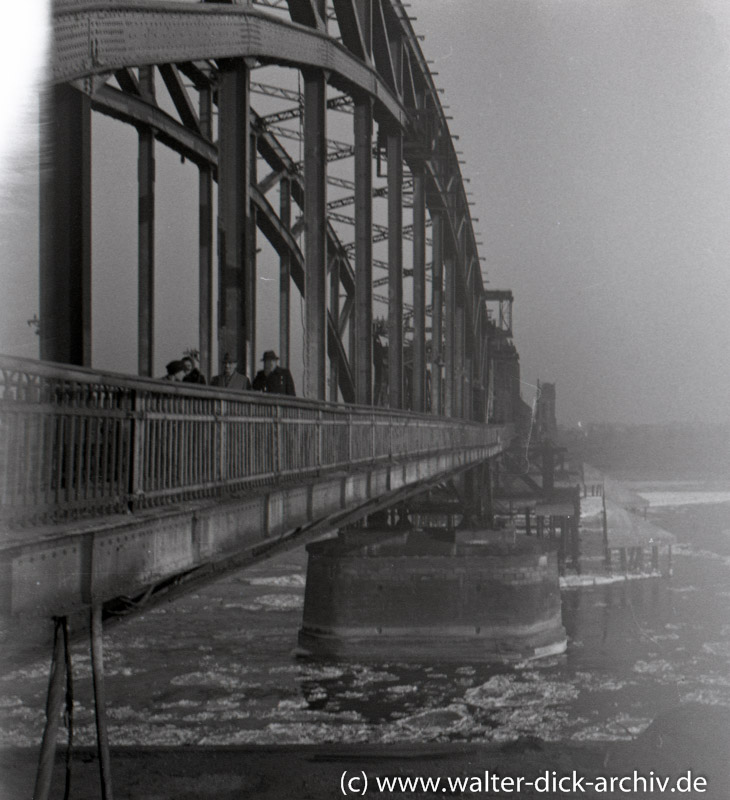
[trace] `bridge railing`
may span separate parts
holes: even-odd
[[[83,516],[97,516],[230,493],[385,460],[456,449],[507,444],[509,429],[389,409],[321,403],[295,398],[122,376],[22,359],[0,356],[0,501],[2,520],[9,525],[30,525]]]

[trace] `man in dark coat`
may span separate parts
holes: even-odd
[[[161,379],[171,381],[181,381],[185,373],[184,372],[182,361],[175,360],[170,362],[166,366],[166,375]]]
[[[190,356],[186,356],[182,359],[183,369],[185,374],[181,381],[186,382],[200,384],[206,384],[206,379],[197,368],[193,360]]]
[[[278,357],[274,350],[270,350],[265,352],[262,359],[264,363],[264,369],[258,372],[255,377],[253,383],[253,389],[257,391],[284,394],[292,396],[296,396],[294,382],[290,370],[277,366]]]
[[[212,386],[222,387],[239,390],[251,390],[251,385],[247,376],[236,371],[237,362],[226,352],[223,359],[223,369],[222,373],[213,377],[211,381]]]

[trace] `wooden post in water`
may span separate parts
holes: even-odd
[[[94,694],[98,756],[99,760],[102,800],[113,800],[109,748],[106,720],[104,677],[103,650],[102,604],[96,601],[92,606],[91,613],[90,628],[92,671]]]
[[[34,800],[47,800],[49,794],[55,754],[57,736],[64,691],[64,666],[65,662],[64,653],[65,640],[61,632],[62,623],[60,619],[55,619],[55,625],[53,651],[50,672],[46,708],[46,720],[41,745],[38,768],[33,796]]]

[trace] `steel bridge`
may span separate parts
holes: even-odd
[[[519,358],[512,344],[512,292],[485,290],[469,199],[446,114],[405,5],[398,0],[247,0],[192,3],[155,0],[53,0],[50,75],[44,91],[40,181],[40,361],[0,356],[0,486],[4,535],[0,555],[3,618],[26,629],[90,609],[98,649],[102,604],[216,565],[243,563],[372,513],[466,469],[483,466],[510,445],[519,405]],[[263,236],[278,263],[278,351],[285,367],[302,353],[302,399],[155,381],[156,240],[155,153],[160,144],[196,165],[198,173],[198,339],[201,372],[210,376],[224,351],[249,375],[257,361],[257,237]],[[92,113],[109,116],[137,130],[137,375],[112,374],[92,364]],[[292,342],[293,290],[302,297],[302,341]],[[374,323],[382,317],[388,365],[374,354]]]
[[[404,5],[397,0],[263,0],[256,2],[55,1],[51,62],[41,129],[40,214],[40,362],[2,357],[2,495],[4,612],[15,618],[56,616],[200,568],[201,564],[260,550],[371,512],[437,480],[493,457],[508,445],[519,400],[519,360],[512,342],[512,292],[485,290],[465,183],[439,94]],[[159,356],[155,347],[155,149],[163,144],[198,167],[199,352],[202,373],[215,373],[216,354],[232,353],[245,374],[256,364],[258,236],[263,235],[279,262],[278,347],[284,366],[293,359],[291,287],[302,297],[303,398],[298,400],[150,380]],[[95,371],[91,362],[92,301],[91,114],[108,115],[137,129],[138,243],[138,376]],[[388,363],[374,364],[374,326],[381,303]],[[289,153],[283,141],[295,141],[301,157]]]

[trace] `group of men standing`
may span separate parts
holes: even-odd
[[[240,390],[251,390],[296,396],[294,381],[289,370],[278,365],[279,358],[274,350],[264,351],[262,359],[263,369],[257,372],[252,385],[247,376],[236,371],[237,363],[235,358],[228,353],[224,355],[222,363],[223,369],[222,373],[213,377],[211,381],[211,386]],[[164,379],[193,383],[206,384],[205,378],[195,365],[191,356],[185,356],[182,360],[170,362],[166,367],[167,373]]]

